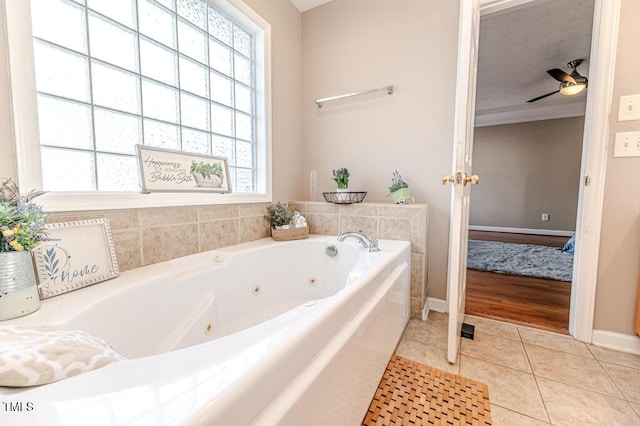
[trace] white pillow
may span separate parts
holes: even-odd
[[[127,359],[112,349],[108,343],[81,330],[67,330],[50,327],[40,327],[0,326],[0,386],[15,387],[22,387],[46,384],[70,377],[102,367],[114,362]]]

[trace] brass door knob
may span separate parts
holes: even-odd
[[[478,185],[479,181],[479,179],[478,175],[470,175],[472,176],[465,175],[464,178],[464,183],[462,184],[467,185],[465,184],[470,183],[474,185]]]
[[[455,182],[455,178],[452,176],[443,176],[442,179],[442,184],[445,185],[448,183],[453,183]]]

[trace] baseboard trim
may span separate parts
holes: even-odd
[[[530,228],[518,228],[504,227],[482,226],[469,225],[469,230],[476,231],[505,232],[506,233],[531,234],[538,235],[561,236],[565,236],[569,237],[574,235],[575,231],[559,230],[536,229]]]
[[[426,299],[421,314],[421,318],[424,322],[425,321],[427,320],[430,309],[429,308],[429,303],[428,299]]]
[[[602,330],[593,330],[592,337],[592,344],[594,345],[625,352],[640,355],[640,338],[636,336]]]
[[[432,298],[428,297],[426,303],[427,307],[428,305],[428,310],[431,310],[442,313],[447,313],[448,311],[448,307],[446,301],[447,300]]]

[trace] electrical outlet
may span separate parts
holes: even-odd
[[[541,217],[541,221],[549,221],[549,213],[542,213]]]
[[[621,96],[619,100],[618,121],[623,121],[640,120],[640,95],[629,95],[627,96]]]
[[[640,156],[640,132],[620,132],[616,134],[614,148],[614,157],[631,157]]]

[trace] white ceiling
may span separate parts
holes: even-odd
[[[586,59],[577,71],[588,77],[594,0],[538,0],[482,16],[480,28],[480,42],[478,56],[478,73],[476,103],[476,116],[493,117],[520,112],[519,117],[530,115],[532,119],[540,119],[583,114],[587,91],[575,96],[564,96],[558,93],[531,104],[525,101],[558,89],[560,84],[546,73],[547,69],[558,68],[570,73],[566,64],[572,59]],[[317,7],[332,0],[289,0],[302,12]],[[548,113],[540,112],[546,108]],[[511,121],[521,121],[517,118]]]
[[[300,12],[304,12],[310,9],[314,8],[330,1],[332,0],[290,0],[293,4]]]
[[[581,58],[586,60],[577,70],[583,75],[588,76],[594,0],[554,0],[529,3],[525,6],[510,9],[482,16],[480,28],[480,43],[478,53],[478,73],[476,106],[477,114],[550,106],[569,105],[579,102],[584,103],[587,91],[575,96],[564,96],[558,93],[529,105],[525,101],[558,89],[560,84],[546,73],[547,69],[558,68],[570,73],[566,65],[569,60]]]

